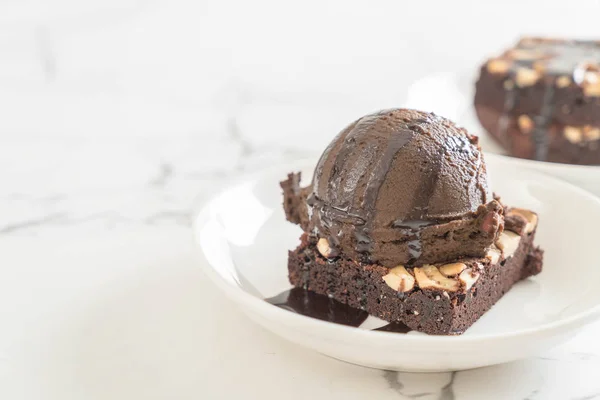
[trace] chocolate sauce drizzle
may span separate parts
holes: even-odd
[[[326,150],[321,159],[315,172],[314,187],[317,191],[320,187],[324,161],[337,144],[341,142],[337,151],[326,191],[331,204],[328,205],[313,192],[307,200],[309,205],[315,209],[314,217],[319,218],[322,225],[328,229],[331,234],[327,236],[330,246],[335,247],[339,245],[339,235],[343,232],[339,223],[347,223],[355,226],[356,252],[368,255],[372,249],[371,232],[376,200],[384,180],[397,153],[413,139],[415,133],[403,127],[393,134],[389,135],[377,163],[368,176],[363,195],[360,204],[349,203],[349,198],[339,198],[337,194],[344,176],[343,171],[357,168],[356,165],[348,166],[350,155],[356,152],[359,145],[357,138],[365,129],[369,129],[376,120],[378,116],[386,112],[360,119],[340,134]],[[365,156],[356,158],[354,162],[361,162],[367,165],[370,158],[378,149],[376,144],[374,149],[367,149]],[[360,177],[355,177],[354,190]]]
[[[405,234],[409,236],[408,246],[409,254],[411,258],[407,264],[412,265],[422,254],[422,246],[421,233],[424,227],[435,225],[440,223],[440,221],[425,218],[428,212],[428,206],[429,200],[432,196],[440,177],[442,165],[442,159],[446,153],[457,151],[467,153],[471,152],[471,143],[467,137],[449,137],[447,141],[439,144],[440,148],[438,157],[433,157],[429,166],[428,175],[423,181],[421,186],[416,195],[413,204],[411,212],[406,220],[395,220],[392,226],[403,230]],[[410,127],[416,129],[421,129],[420,125],[416,124]]]
[[[369,315],[366,311],[354,308],[325,295],[321,295],[311,291],[300,288],[292,288],[273,297],[265,299],[265,301],[283,309],[302,315],[333,323],[355,327],[359,327],[367,319]],[[406,333],[412,330],[400,322],[394,322],[373,330],[401,333]]]
[[[372,248],[372,241],[370,234],[374,217],[376,201],[380,190],[386,176],[397,153],[412,140],[415,134],[411,130],[405,129],[400,129],[394,134],[390,135],[386,144],[386,148],[376,166],[370,173],[360,207],[364,212],[365,224],[356,226],[355,231],[355,236],[358,244],[357,251],[362,252],[370,252]]]
[[[499,135],[506,148],[512,149],[512,140],[510,135],[508,135],[508,129],[510,118],[516,102],[517,92],[514,86],[514,73],[510,73],[508,79],[503,83],[506,91],[505,96],[502,113],[498,121],[498,127]]]
[[[547,130],[551,121],[552,114],[554,106],[554,99],[555,89],[553,83],[545,85],[540,110],[537,115],[531,116],[534,123],[534,128],[531,135],[534,148],[534,159],[540,161],[545,161],[547,158],[549,140]],[[506,94],[502,114],[498,120],[498,124],[500,135],[506,147],[512,150],[512,142],[511,137],[508,133],[508,128],[509,122],[516,105],[516,101],[518,92],[513,83],[515,72],[512,71],[505,83]]]
[[[549,140],[547,130],[550,123],[554,105],[554,97],[555,89],[553,84],[546,85],[539,114],[533,117],[535,127],[532,133],[532,137],[535,149],[534,156],[536,160],[543,161],[547,159],[548,149],[548,144]]]
[[[401,229],[403,233],[409,236],[408,247],[410,258],[408,265],[413,264],[422,254],[422,249],[421,232],[424,227],[435,225],[438,221],[418,220],[412,220],[404,221],[398,220],[393,223],[393,227]]]

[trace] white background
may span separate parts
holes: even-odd
[[[348,122],[369,111],[411,103],[431,104],[431,111],[453,115],[447,97],[449,76],[459,75],[468,85],[482,60],[528,33],[600,39],[599,1],[282,1],[0,0],[0,399],[93,399],[282,398],[401,398],[427,392],[422,398],[493,399],[543,399],[594,398],[600,393],[600,349],[596,340],[600,325],[592,326],[570,343],[540,358],[476,371],[429,375],[384,373],[343,364],[289,345],[251,324],[209,284],[194,266],[189,229],[191,206],[240,173],[316,153]]]

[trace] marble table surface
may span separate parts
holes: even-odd
[[[329,1],[308,33],[298,21],[310,15],[310,7],[298,9],[298,20],[265,20],[257,25],[244,17],[259,5],[241,2],[93,1],[86,3],[65,0],[48,2],[32,1],[0,4],[0,228],[0,399],[207,399],[230,398],[263,399],[548,399],[600,399],[600,323],[592,324],[567,343],[538,357],[503,365],[455,373],[417,374],[373,370],[336,361],[286,342],[247,320],[199,271],[192,247],[190,222],[194,207],[239,175],[297,158],[317,155],[339,129],[359,114],[405,102],[411,80],[432,73],[442,77],[448,72],[426,62],[388,86],[389,76],[404,63],[383,50],[391,43],[373,40],[377,50],[371,55],[356,51],[356,44],[372,43],[349,31],[353,44],[333,38],[323,44],[322,33],[333,17],[346,21],[366,15],[386,22],[386,8],[354,10]],[[421,60],[438,59],[427,39],[412,35],[419,44],[412,53]],[[373,24],[374,35],[386,37],[392,23]],[[359,74],[360,70],[372,68],[372,55],[379,54],[377,73]],[[393,42],[398,49],[410,48],[408,40]],[[279,2],[260,1],[268,9],[280,7]],[[421,32],[409,21],[401,29]],[[272,34],[289,26],[278,42]],[[447,10],[443,9],[437,14],[441,22]]]

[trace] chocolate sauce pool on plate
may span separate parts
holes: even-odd
[[[283,309],[306,316],[333,323],[354,327],[358,327],[366,320],[369,315],[366,311],[351,307],[328,296],[315,293],[302,288],[292,288],[273,297],[265,299],[265,301]],[[402,333],[407,333],[412,329],[401,323],[391,323],[374,330]]]

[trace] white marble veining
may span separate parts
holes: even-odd
[[[273,1],[245,2],[90,1],[29,1],[0,3],[0,347],[0,399],[211,399],[240,397],[254,399],[303,398],[354,399],[600,399],[600,323],[588,327],[567,344],[533,359],[472,371],[425,375],[378,371],[342,363],[291,345],[254,325],[217,292],[195,266],[189,228],[192,206],[238,175],[283,161],[317,154],[343,124],[366,111],[405,103],[408,83],[430,73],[452,71],[456,65],[474,65],[490,46],[498,48],[523,30],[585,36],[594,33],[598,2],[571,1],[571,7],[547,11],[579,23],[548,27],[547,18],[529,19],[539,6],[514,1],[494,9],[498,21],[511,16],[515,26],[474,17],[480,2],[423,2],[410,11],[398,2],[378,1],[369,6],[337,1],[299,3],[293,6]],[[470,30],[455,30],[446,15],[463,11]],[[421,16],[425,11],[438,30],[424,34]],[[494,31],[486,42],[471,39],[473,32],[489,28]],[[446,44],[460,41],[464,55]]]

